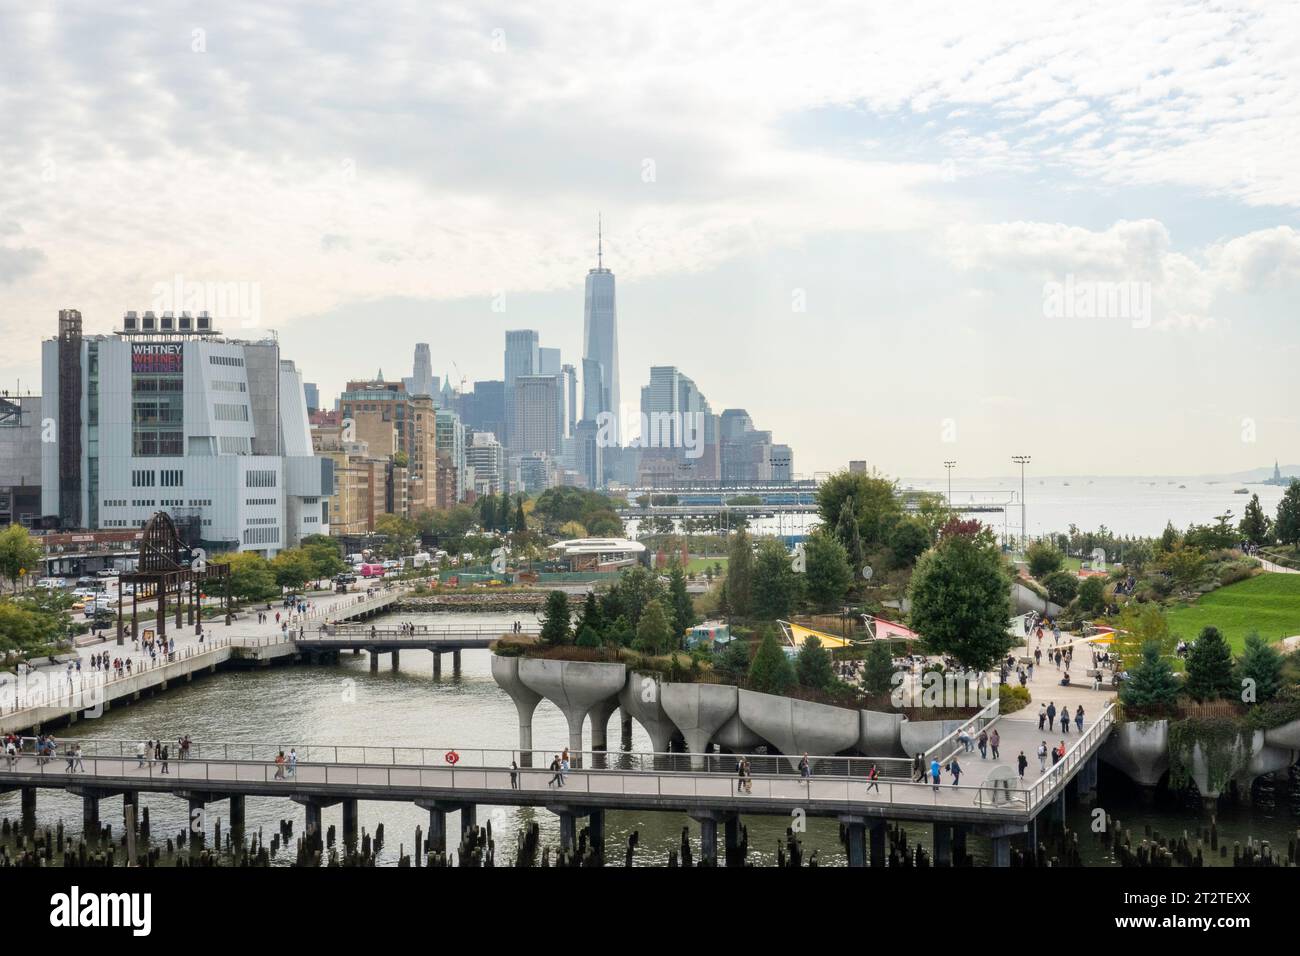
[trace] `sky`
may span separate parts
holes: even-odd
[[[622,395],[635,404],[652,365],[677,365],[719,411],[738,407],[794,450],[795,471],[809,476],[862,458],[887,475],[940,476],[946,459],[968,475],[1012,474],[1011,455],[1029,454],[1039,474],[1201,474],[1300,460],[1300,222],[1300,6],[1294,3],[817,3],[303,3],[4,4],[0,22],[0,387],[39,390],[39,341],[54,334],[59,308],[80,308],[88,333],[112,331],[125,311],[210,302],[227,334],[253,338],[271,333],[327,399],[353,378],[409,376],[415,342],[430,342],[435,373],[456,381],[501,378],[505,330],[529,327],[580,367],[583,280],[595,257],[596,216],[604,219],[604,263],[617,274]]]

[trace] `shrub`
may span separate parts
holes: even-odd
[[[1028,688],[1017,684],[1002,684],[999,688],[999,713],[1004,716],[1024,708],[1032,701]]]

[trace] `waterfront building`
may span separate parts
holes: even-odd
[[[138,528],[156,512],[167,511],[178,524],[193,526],[205,549],[255,551],[269,556],[296,545],[304,535],[329,532],[329,515],[322,499],[333,485],[330,460],[313,454],[302,376],[292,361],[283,358],[277,340],[244,341],[221,336],[204,312],[197,316],[126,312],[121,329],[110,335],[83,336],[80,312],[60,311],[58,336],[42,344],[42,418],[58,423],[52,441],[42,443],[42,511],[65,529]]]
[[[0,526],[17,523],[30,527],[39,525],[42,512],[41,499],[42,424],[41,417],[42,398],[38,395],[11,396],[6,392],[0,398]]]

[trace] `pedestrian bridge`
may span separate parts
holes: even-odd
[[[864,776],[871,757],[814,756],[810,777],[782,771],[781,761],[754,762],[753,775],[742,784],[734,755],[602,752],[571,754],[575,764],[559,787],[548,768],[554,754],[543,751],[302,745],[274,742],[194,743],[188,760],[143,760],[135,755],[140,741],[84,740],[81,760],[74,765],[67,753],[76,741],[59,741],[60,755],[46,759],[28,751],[0,762],[0,790],[24,790],[24,810],[34,809],[36,788],[59,788],[81,794],[95,805],[86,818],[96,820],[101,797],[145,791],[181,794],[195,806],[226,799],[238,800],[240,820],[244,796],[282,796],[306,805],[319,826],[319,808],[342,802],[353,808],[358,799],[412,802],[430,809],[432,830],[445,833],[445,812],[482,805],[546,807],[562,816],[562,834],[572,834],[574,817],[599,815],[610,809],[680,811],[707,823],[716,842],[716,823],[744,813],[836,817],[850,828],[850,860],[865,858],[855,847],[869,825],[876,845],[876,826],[889,819],[982,827],[993,839],[999,863],[1009,856],[1009,836],[1023,832],[1081,770],[1095,774],[1095,755],[1114,723],[1112,703],[1058,764],[1033,781],[987,780],[972,786],[934,785],[886,778],[872,786]],[[297,750],[297,765],[290,769],[275,763],[275,755]],[[29,737],[23,750],[34,749]]]

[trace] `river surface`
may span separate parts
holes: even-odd
[[[464,650],[460,675],[451,674],[451,656],[445,656],[441,679],[433,678],[431,653],[403,652],[398,672],[390,671],[388,656],[381,656],[379,673],[370,674],[367,655],[343,654],[338,665],[298,665],[222,672],[109,711],[103,717],[60,729],[55,736],[136,741],[152,737],[173,741],[186,733],[198,742],[240,741],[291,746],[318,744],[424,747],[437,749],[517,748],[517,716],[512,702],[491,677],[489,650]],[[689,826],[694,853],[698,859],[698,825],[680,813],[612,811],[607,814],[606,859],[610,865],[622,865],[628,834],[639,832],[635,864],[662,864],[680,843],[683,826]],[[1103,775],[1099,804],[1140,837],[1145,823],[1170,836],[1194,829],[1202,818],[1198,805],[1169,802],[1144,808],[1130,788]],[[1220,840],[1268,839],[1282,851],[1300,823],[1294,787],[1282,787],[1273,805],[1219,813]],[[400,846],[410,853],[417,825],[427,832],[428,814],[411,804],[365,800],[359,804],[360,826],[370,833],[383,821],[386,841],[379,858],[380,865],[396,864]],[[514,863],[516,834],[529,822],[539,823],[543,845],[559,846],[558,818],[542,808],[479,807],[479,825],[492,821],[499,866]],[[295,837],[303,831],[304,809],[285,798],[247,797],[246,818],[250,833],[262,827],[268,844],[281,819],[293,819]],[[771,865],[790,821],[773,817],[747,816],[751,863]],[[169,795],[141,794],[141,804],[149,808],[155,843],[187,827],[187,803]],[[63,820],[68,834],[81,833],[81,800],[57,790],[40,790],[36,817],[42,827]],[[821,865],[845,865],[835,820],[809,819],[802,839],[806,855],[817,849]],[[560,749],[567,744],[567,724],[557,707],[543,700],[533,720],[534,747]],[[509,627],[517,615],[440,612],[402,615],[403,620],[440,625]],[[1084,861],[1105,866],[1107,852],[1088,834],[1089,811],[1073,807],[1069,824],[1080,831]],[[99,817],[121,834],[121,797],[103,800]],[[15,820],[20,814],[19,793],[0,795],[0,816]],[[967,845],[977,864],[988,862],[988,842],[972,834]],[[929,826],[907,825],[909,843],[931,844]],[[214,819],[228,820],[228,804],[219,801],[208,808],[208,833]],[[342,830],[341,807],[323,811],[323,824]],[[649,738],[633,723],[633,750],[651,750]],[[615,716],[608,727],[611,747],[619,743],[619,722]],[[294,856],[282,851],[274,863],[287,866]],[[450,815],[449,832],[459,832],[458,816]]]

